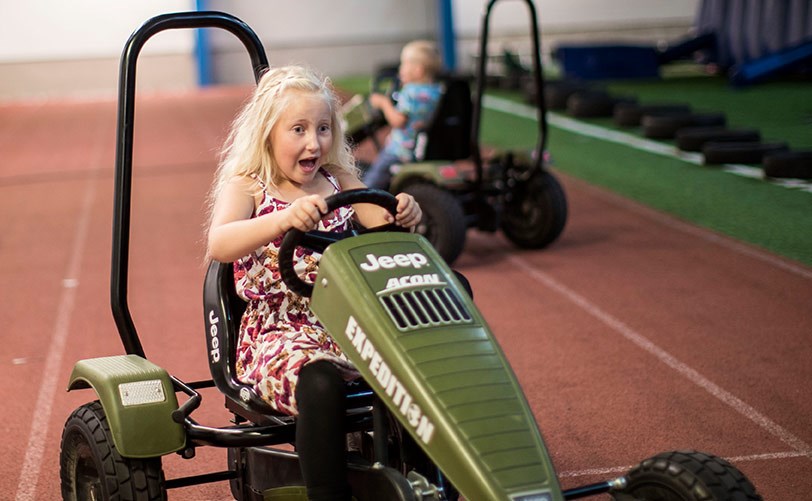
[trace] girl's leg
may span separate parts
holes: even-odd
[[[336,367],[327,361],[318,361],[302,367],[295,392],[299,413],[296,430],[296,447],[300,460],[300,465],[310,500],[350,500],[350,489],[347,481],[345,447],[346,442],[344,422],[345,416],[345,384]]]

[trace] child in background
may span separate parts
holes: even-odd
[[[272,69],[263,75],[255,91],[234,122],[224,148],[211,196],[212,206],[208,238],[208,255],[219,262],[234,262],[236,291],[248,304],[241,320],[236,369],[238,379],[252,386],[272,408],[281,413],[297,416],[296,445],[309,500],[350,500],[351,493],[346,479],[345,436],[345,382],[359,375],[310,310],[309,299],[298,296],[287,288],[279,276],[278,252],[283,236],[289,229],[335,231],[347,230],[353,218],[368,227],[392,223],[411,228],[421,219],[421,209],[410,195],[399,194],[395,218],[383,208],[367,204],[340,208],[327,214],[325,198],[344,189],[363,188],[338,118],[339,103],[328,80],[298,65]],[[297,272],[313,281],[320,255],[308,250],[294,258]]]
[[[409,43],[402,49],[398,74],[402,85],[398,95],[397,106],[386,95],[373,93],[368,100],[372,106],[381,110],[387,122],[392,128],[386,145],[364,175],[363,182],[371,188],[388,189],[391,179],[390,169],[392,165],[403,162],[411,162],[415,160],[414,153],[418,131],[427,124],[433,115],[441,96],[441,86],[433,80],[441,68],[440,58],[433,43],[421,39]]]

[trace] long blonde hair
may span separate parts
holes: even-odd
[[[233,122],[227,139],[220,153],[220,161],[210,197],[210,205],[214,202],[226,183],[236,175],[257,179],[269,187],[276,187],[284,179],[274,158],[270,135],[280,116],[291,98],[291,90],[309,92],[322,97],[329,106],[331,119],[332,145],[324,159],[324,168],[334,174],[341,171],[348,172],[357,177],[358,171],[339,115],[340,101],[333,88],[330,80],[305,67],[293,65],[268,69],[262,76],[256,88]]]

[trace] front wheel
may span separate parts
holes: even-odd
[[[406,186],[403,191],[413,196],[421,208],[423,215],[421,220],[416,229],[418,233],[425,237],[434,247],[445,261],[450,265],[456,260],[463,250],[466,237],[467,224],[461,204],[453,194],[435,185],[427,183],[419,183]]]
[[[556,178],[546,170],[531,175],[528,180],[516,180],[505,197],[504,212],[501,226],[504,233],[512,242],[520,247],[536,249],[545,247],[559,237],[565,225],[568,213],[566,196],[562,187]]]
[[[673,451],[659,454],[643,461],[627,474],[628,485],[622,492],[612,495],[616,501],[721,501],[726,500],[749,501],[757,501],[762,499],[750,481],[735,467],[725,460],[716,456],[696,451]]]
[[[124,500],[143,501],[166,500],[166,494],[160,457],[143,459],[129,458],[122,457],[115,447],[105,413],[100,403],[96,401],[81,406],[70,415],[63,430],[60,455],[60,471],[62,499],[73,501],[96,500]]]

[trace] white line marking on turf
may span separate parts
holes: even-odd
[[[58,379],[62,374],[60,369],[69,330],[69,326],[75,303],[78,281],[75,277],[79,275],[82,257],[84,252],[97,182],[95,177],[91,177],[86,188],[68,264],[62,290],[48,352],[43,368],[43,377],[34,409],[30,432],[17,488],[16,501],[34,501],[45,447],[48,436],[48,429],[55,392],[58,385]]]
[[[639,136],[587,123],[556,113],[548,112],[547,119],[550,125],[579,134],[627,146],[652,153],[679,159],[689,163],[703,165],[703,157],[700,153],[683,152],[671,145],[639,137]],[[484,107],[536,121],[538,111],[533,107],[493,96],[486,95],[482,98]],[[762,169],[742,164],[724,164],[720,169],[732,174],[764,180]],[[784,187],[812,193],[812,183],[797,179],[774,179],[767,182]]]
[[[518,256],[506,253],[507,258],[517,267],[522,269],[534,279],[568,299],[635,345],[647,352],[745,417],[798,452],[812,459],[812,447],[737,397],[717,385],[651,341],[582,296],[559,282],[549,275],[533,267],[530,263]]]
[[[558,472],[559,478],[569,478],[585,476],[616,474],[624,474],[636,465],[629,465],[627,466],[622,466],[599,468],[594,468],[581,470]],[[796,458],[800,457],[804,457],[804,454],[797,452],[784,452],[782,453],[770,453],[723,458],[729,462],[736,464],[745,462]]]

